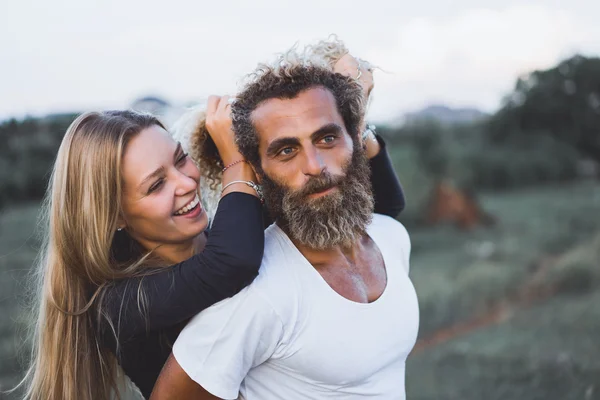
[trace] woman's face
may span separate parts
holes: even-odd
[[[199,186],[200,172],[195,164],[165,130],[156,125],[142,131],[131,139],[126,148],[122,164],[123,191],[122,214],[119,225],[127,230],[129,234],[146,248],[151,249],[159,245],[172,245],[185,244],[204,231],[208,223],[208,218],[199,200]]]

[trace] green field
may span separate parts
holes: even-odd
[[[431,228],[418,227],[406,219],[412,241],[411,275],[419,297],[421,314],[420,338],[422,342],[409,358],[407,369],[407,390],[409,399],[429,400],[446,399],[600,399],[600,220],[600,185],[596,182],[582,182],[575,184],[550,186],[497,194],[481,194],[479,198],[484,208],[499,220],[495,226],[464,233],[451,226]],[[0,217],[0,385],[3,390],[16,382],[21,374],[16,355],[25,324],[22,308],[27,286],[26,277],[35,257],[38,243],[35,234],[37,205],[27,205],[5,211]],[[410,200],[406,216],[418,214]]]
[[[407,368],[407,390],[409,399],[429,400],[440,399],[600,399],[600,206],[600,186],[596,183],[580,183],[481,196],[483,207],[498,218],[498,224],[493,228],[461,233],[450,226],[433,229],[416,229],[412,231],[413,253],[411,260],[411,274],[420,300],[421,318],[420,337],[425,343],[410,356]]]

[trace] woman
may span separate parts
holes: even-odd
[[[255,181],[252,170],[243,162],[233,143],[227,98],[212,97],[208,103],[206,125],[226,169],[220,178],[225,188],[210,234],[204,233],[207,223],[206,214],[200,205],[197,190],[200,173],[198,169],[169,137],[160,123],[152,117],[131,112],[88,113],[79,117],[67,131],[57,157],[46,204],[48,235],[40,263],[40,300],[27,397],[72,399],[107,398],[118,393],[117,362],[141,390],[145,398],[149,396],[157,376],[170,351],[170,346],[188,319],[205,308],[237,292],[255,277],[262,257],[263,241],[260,202],[253,187],[242,183],[227,185],[234,181]],[[385,189],[399,187],[392,169],[393,180]],[[393,213],[403,198],[395,196]],[[379,212],[391,213],[380,207]]]
[[[257,273],[263,251],[262,208],[256,192],[246,184],[232,184],[226,189],[210,236],[206,236],[207,217],[199,203],[198,183],[200,171],[154,117],[128,111],[83,114],[74,121],[66,133],[58,153],[45,206],[47,236],[39,266],[40,292],[32,364],[28,374],[29,384],[26,397],[36,399],[108,399],[118,386],[116,370],[118,361],[145,396],[149,396],[154,382],[170,350],[166,343],[174,340],[181,328],[180,323],[205,308],[235,293],[252,281]],[[244,163],[238,163],[223,173],[223,182],[256,181],[251,168]],[[229,164],[241,159],[230,136],[222,135],[222,140],[215,136],[223,161]],[[209,105],[209,115],[219,116],[228,113],[228,103],[214,97]]]

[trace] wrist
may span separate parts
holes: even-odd
[[[256,181],[256,176],[251,166],[246,162],[240,162],[232,165],[223,172],[222,177],[222,182],[224,186],[231,181],[236,180],[249,180]]]
[[[218,151],[224,166],[226,166],[240,160],[245,160],[245,159],[237,150],[225,151]]]
[[[234,180],[224,185],[221,194],[221,198],[227,194],[233,192],[242,192],[254,195],[259,199],[261,203],[264,203],[264,197],[262,192],[262,188],[255,182],[250,180]],[[234,187],[239,187],[235,190]]]
[[[375,129],[376,129],[374,125],[368,125],[365,130],[362,137],[363,142],[365,149],[366,156],[370,159],[378,155],[381,150],[381,145],[377,139]]]

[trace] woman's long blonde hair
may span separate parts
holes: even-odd
[[[30,366],[22,384],[26,399],[59,399],[70,400],[107,399],[118,394],[115,357],[102,345],[97,328],[102,318],[106,318],[101,307],[104,290],[113,280],[146,274],[143,251],[126,249],[130,257],[116,256],[124,250],[117,248],[116,232],[122,194],[121,161],[128,141],[145,128],[162,124],[153,116],[130,111],[87,112],[77,118],[67,130],[57,155],[42,211],[42,227],[46,229],[35,278],[37,287],[35,296],[33,338]],[[135,243],[131,242],[128,246],[135,249]],[[121,231],[118,236],[128,235]]]

